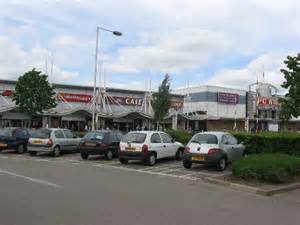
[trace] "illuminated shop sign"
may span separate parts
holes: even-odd
[[[218,102],[228,104],[238,104],[239,102],[239,96],[238,94],[228,93],[218,92]]]

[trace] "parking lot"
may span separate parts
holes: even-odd
[[[0,158],[15,158],[23,160],[28,160],[52,162],[56,162],[73,164],[82,165],[87,165],[95,167],[106,167],[117,168],[117,169],[130,171],[136,173],[140,173],[151,174],[161,176],[176,177],[176,178],[192,180],[198,180],[204,177],[219,175],[223,174],[230,173],[230,166],[223,172],[216,172],[215,167],[211,167],[200,165],[194,164],[191,169],[187,169],[183,168],[181,161],[176,160],[172,158],[164,159],[159,160],[156,165],[151,167],[146,165],[139,161],[130,161],[127,165],[121,164],[117,158],[115,158],[111,161],[105,160],[104,157],[98,156],[92,156],[87,160],[82,160],[79,153],[65,153],[58,157],[52,157],[48,154],[42,153],[34,157],[29,156],[27,153],[23,154],[17,154],[13,151],[9,150],[5,150],[0,153]]]

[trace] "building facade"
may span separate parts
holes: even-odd
[[[221,87],[206,85],[201,86],[185,88],[174,90],[174,93],[179,94],[185,95],[184,105],[183,112],[190,117],[190,125],[193,130],[205,131],[208,130],[244,130],[245,123],[246,107],[246,92],[247,91],[243,90]]]
[[[20,112],[17,107],[11,99],[16,83],[15,81],[4,80],[0,80],[0,127],[14,126],[33,127],[66,127],[75,130],[81,130],[90,129],[92,125],[93,100],[93,87],[86,86],[59,84],[54,84],[57,101],[57,107],[44,112],[42,115],[32,118],[28,114]],[[151,92],[111,88],[103,89],[97,88],[96,91],[95,107],[96,129],[104,129],[108,128],[124,130],[125,131],[137,129],[149,129],[153,127],[153,111],[150,104],[151,98]],[[181,114],[183,109],[184,96],[172,94],[171,106],[169,115],[164,122],[164,127],[172,127],[172,115]],[[178,125],[185,124],[186,117],[179,117]]]

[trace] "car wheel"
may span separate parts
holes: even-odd
[[[86,153],[81,153],[81,158],[85,160],[88,159],[89,155]]]
[[[28,151],[29,155],[32,156],[36,156],[37,152],[33,151]]]
[[[216,166],[216,170],[219,171],[224,171],[226,169],[226,165],[227,161],[226,163],[226,158],[222,157],[224,158],[221,158],[218,162]]]
[[[154,166],[156,163],[156,158],[155,153],[154,155],[153,153],[149,155],[147,160],[147,164],[150,166]]]
[[[249,155],[245,150],[243,153],[243,158],[247,158]]]
[[[187,169],[190,169],[192,166],[192,162],[188,161],[183,161],[183,167]]]
[[[112,160],[113,158],[113,154],[111,150],[108,150],[106,154],[105,153],[105,158],[108,160]]]
[[[178,160],[182,160],[183,156],[183,150],[180,148],[179,148],[176,153],[175,159],[176,158]]]
[[[17,148],[17,153],[19,154],[23,154],[24,152],[24,147],[21,143],[21,145],[18,145]]]
[[[54,157],[58,157],[60,154],[60,149],[57,145],[53,150],[52,156]]]
[[[127,159],[119,158],[119,161],[123,164],[127,164],[128,162],[128,160]]]

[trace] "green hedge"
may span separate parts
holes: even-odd
[[[177,141],[182,143],[182,144],[186,145],[192,137],[192,134],[191,134],[184,130],[179,130],[181,129],[175,130],[170,129],[166,131],[168,132],[167,133],[173,138]]]
[[[284,154],[259,154],[257,155],[251,155],[246,158],[233,162],[232,168],[232,172],[233,176],[247,180],[252,180],[268,182],[273,183],[283,183],[288,181],[295,176],[299,175],[300,171],[300,158],[295,157]]]
[[[272,153],[276,152],[285,153],[300,156],[300,133],[274,132],[263,132],[258,134],[254,133],[248,133],[235,133],[233,134],[237,139],[245,144],[246,148],[249,153]]]

